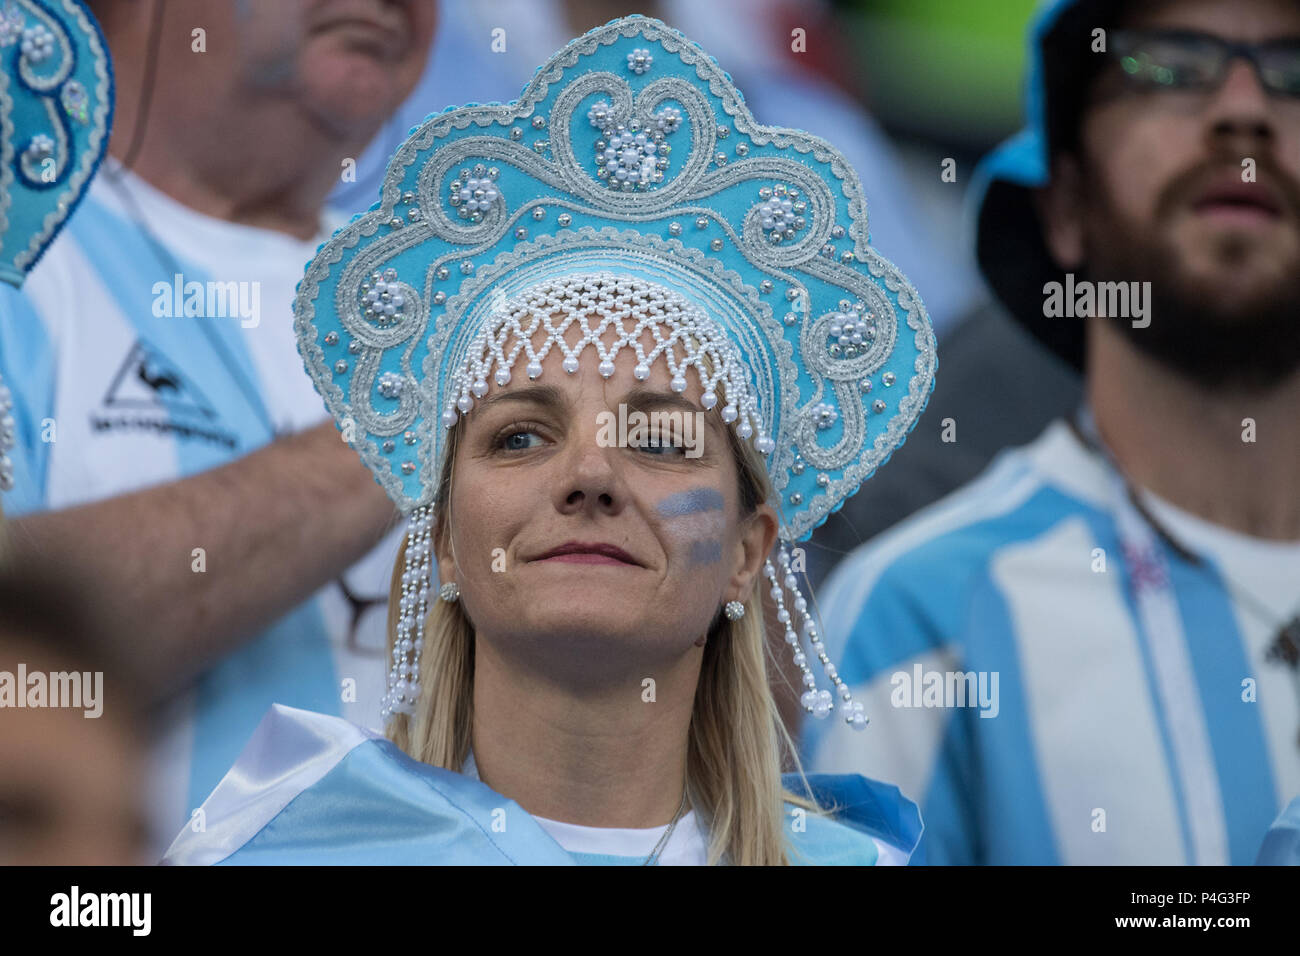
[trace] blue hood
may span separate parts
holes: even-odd
[[[1026,126],[984,158],[976,170],[970,193],[975,230],[976,256],[981,272],[998,298],[1027,330],[1076,369],[1083,370],[1084,328],[1081,322],[1047,318],[1043,316],[1044,283],[1061,280],[1062,272],[1049,257],[1031,193],[1049,182],[1049,145],[1056,129],[1076,122],[1076,97],[1081,94],[1084,79],[1089,75],[1093,28],[1109,27],[1125,0],[1044,0],[1029,31],[1029,65],[1025,88]]]

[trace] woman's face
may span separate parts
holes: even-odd
[[[736,463],[718,411],[705,415],[700,400],[703,390],[692,368],[685,393],[673,393],[666,361],[657,358],[646,381],[634,378],[635,351],[622,348],[610,379],[601,377],[594,350],[584,351],[576,373],[564,372],[558,349],[547,354],[539,380],[529,380],[520,360],[505,388],[494,384],[468,415],[454,461],[446,524],[438,544],[439,579],[459,584],[463,606],[480,638],[533,655],[540,666],[558,650],[577,651],[564,660],[598,663],[590,654],[613,649],[627,666],[686,652],[707,630],[725,601],[747,598],[775,537],[776,517],[768,505],[742,519]],[[647,332],[642,344],[647,354],[654,345]],[[639,430],[637,412],[645,414],[645,430]]]

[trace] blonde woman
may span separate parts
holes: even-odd
[[[925,406],[936,362],[926,313],[905,278],[867,246],[862,189],[831,146],[800,133],[757,126],[725,74],[685,38],[656,21],[630,16],[587,34],[558,53],[510,106],[469,107],[430,117],[394,155],[379,204],[335,236],[309,265],[294,308],[305,364],[343,433],[410,521],[391,596],[386,738],[330,717],[276,707],[203,809],[204,828],[186,828],[165,863],[873,864],[908,861],[921,834],[917,809],[893,788],[856,777],[781,776],[783,758],[798,764],[770,693],[763,597],[768,597],[806,687],[800,701],[814,719],[841,719],[862,730],[867,719],[825,654],[812,605],[798,591],[800,541],[899,445]]]

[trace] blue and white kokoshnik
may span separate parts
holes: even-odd
[[[449,430],[495,382],[507,384],[520,361],[529,379],[540,377],[545,355],[558,349],[568,374],[591,352],[607,378],[622,347],[636,352],[638,379],[662,356],[679,392],[691,368],[701,383],[705,408],[720,404],[722,417],[765,456],[780,520],[779,570],[766,568],[807,686],[803,704],[820,717],[831,711],[831,693],[816,690],[779,584],[794,592],[793,612],[855,722],[847,691],[833,671],[792,573],[786,544],[805,539],[905,440],[927,403],[936,368],[934,338],[924,306],[904,275],[869,246],[866,200],[856,174],[832,146],[806,133],[758,125],[728,75],[692,41],[656,20],[634,15],[590,31],[549,59],[513,104],[472,105],[433,115],[413,130],[389,164],[379,202],[333,236],[308,266],[294,303],[299,351],[327,406],[375,478],[411,520],[390,710],[409,712],[417,694],[418,654],[429,593],[431,513]],[[575,326],[581,334],[575,347],[564,338]]]
[[[83,196],[106,151],[113,108],[113,77],[106,44],[92,15],[79,0],[0,0],[0,265],[0,279],[17,286],[48,247]]]
[[[83,197],[106,150],[113,106],[113,77],[106,45],[93,17],[79,0],[4,0],[0,5],[0,279],[18,288]],[[16,444],[12,397],[7,386],[0,379],[0,491],[13,490],[13,465],[7,454]]]

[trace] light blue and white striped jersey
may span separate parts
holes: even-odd
[[[126,172],[118,185],[109,180],[121,167],[109,160],[68,226],[31,274],[22,291],[0,290],[0,374],[13,390],[16,436],[14,489],[3,498],[7,517],[91,502],[204,471],[246,455],[279,434],[315,425],[328,417],[296,351],[291,308],[295,286],[328,230],[310,241],[201,215]],[[154,818],[160,850],[221,779],[272,703],[311,708],[376,727],[384,678],[384,602],[364,614],[362,628],[352,629],[353,610],[338,585],[330,585],[209,671],[179,706],[158,749]],[[353,595],[385,599],[399,536],[391,535],[345,578]],[[182,554],[157,554],[157,560],[195,564],[189,545]],[[202,558],[209,569],[224,558],[207,548]],[[355,680],[355,695],[342,682]]]
[[[1155,639],[1139,614],[1116,520],[1114,471],[1059,420],[1028,446],[1002,452],[978,479],[853,552],[836,570],[819,597],[827,647],[872,721],[861,733],[832,721],[807,721],[802,740],[809,767],[819,772],[856,772],[892,782],[923,807],[925,861],[934,864],[1248,864],[1254,862],[1271,823],[1300,789],[1300,680],[1295,669],[1267,654],[1281,624],[1300,610],[1300,542],[1262,541],[1215,526],[1141,491],[1143,503],[1180,543],[1207,560],[1200,568],[1160,543],[1180,627],[1175,641]],[[1247,590],[1263,607],[1233,599],[1224,581]]]

